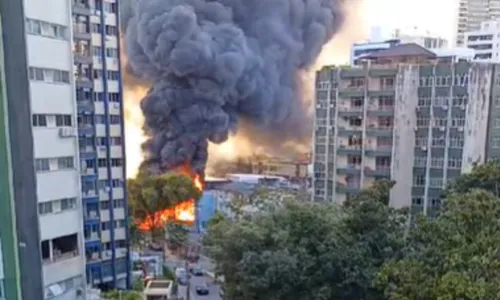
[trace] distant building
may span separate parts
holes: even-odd
[[[377,39],[371,39],[370,41],[352,44],[351,53],[351,60],[350,64],[351,66],[359,64],[362,58],[374,53],[388,49],[401,44],[414,43],[426,48],[433,49],[440,49],[448,47],[448,41],[445,39],[440,37],[436,37],[429,34],[420,34],[416,33],[410,34],[404,33],[400,30],[395,30],[392,34],[391,38],[383,40]],[[376,37],[380,38],[382,34],[378,33],[375,36],[372,31],[372,38]]]
[[[396,184],[391,193],[391,205],[396,207],[411,206],[414,212],[434,213],[440,206],[441,194],[446,184],[464,172],[469,171],[473,164],[500,155],[500,98],[500,91],[496,74],[500,69],[499,65],[465,62],[445,62],[435,53],[416,44],[403,44],[366,56],[364,67],[325,67],[317,73],[316,88],[312,194],[314,202],[333,201],[341,203],[378,179],[387,178],[395,180]]]
[[[465,38],[464,42],[467,48],[472,49],[476,52],[474,59],[478,61],[489,62],[500,62],[500,21],[485,21],[481,22],[480,26],[477,30],[465,32]]]
[[[455,39],[456,46],[463,46],[466,44],[466,40],[465,36],[467,32],[480,30],[482,22],[499,19],[500,17],[500,0],[459,0],[459,5],[456,18]]]

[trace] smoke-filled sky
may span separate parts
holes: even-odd
[[[454,12],[453,0],[424,0],[416,1],[412,0],[347,0],[353,3],[358,3],[349,7],[346,22],[340,33],[335,36],[334,40],[325,46],[313,69],[325,64],[340,63],[348,62],[350,43],[366,38],[371,26],[379,26],[383,29],[403,28],[417,26],[421,29],[425,29],[447,38],[452,37]],[[142,121],[137,103],[139,98],[143,96],[145,89],[140,88],[131,93],[129,88],[126,106],[127,111],[131,117],[128,121],[127,140],[128,172],[129,176],[133,176],[142,158],[138,145],[144,139],[139,128]],[[213,147],[211,154],[213,158],[226,157],[237,154],[247,154],[250,149],[254,149],[257,145],[248,139],[248,135],[253,135],[252,130],[238,134],[238,139],[233,139],[221,146]],[[310,92],[311,77],[301,89],[302,96]],[[222,2],[242,2],[239,0],[221,0]],[[206,151],[200,155],[202,161],[206,159]],[[192,68],[190,64],[182,66],[176,66],[182,68]],[[261,138],[261,134],[255,135],[251,139]],[[262,140],[265,145],[270,143],[266,140]],[[430,11],[428,7],[434,7]],[[311,73],[300,75],[306,76]],[[280,136],[276,136],[279,141]],[[194,153],[196,149],[190,151]],[[384,5],[379,4],[383,1]],[[184,1],[172,0],[180,2]]]

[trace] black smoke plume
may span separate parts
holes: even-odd
[[[326,42],[337,32],[343,20],[342,0],[135,0],[125,4],[122,11],[122,23],[126,30],[125,39],[128,70],[133,76],[150,83],[150,90],[140,104],[145,118],[144,129],[149,139],[143,146],[146,156],[145,165],[156,172],[164,172],[187,163],[194,171],[203,174],[206,165],[208,141],[215,143],[222,143],[244,122],[246,131],[281,143],[287,140],[300,139],[311,134],[306,117],[307,108],[301,98],[300,73],[312,65]]]

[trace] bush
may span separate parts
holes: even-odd
[[[163,266],[163,278],[166,279],[170,280],[175,281],[175,276],[173,272],[166,266]]]

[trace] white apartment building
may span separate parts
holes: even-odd
[[[480,30],[482,22],[500,18],[500,0],[459,0],[456,19],[455,36],[455,42],[457,46],[463,46],[466,42],[465,35],[467,32]]]
[[[497,21],[487,21],[481,22],[479,30],[469,31],[465,33],[465,43],[466,47],[472,49],[476,52],[474,59],[478,61],[491,62],[500,62],[500,21],[496,20]]]
[[[73,59],[71,1],[59,0],[46,1],[42,0],[24,0],[24,10],[26,21],[26,37],[30,84],[31,102],[37,194],[39,205],[39,221],[45,295],[45,299],[81,299],[85,281],[85,258],[83,236],[83,222],[77,129],[75,83],[73,72]]]

